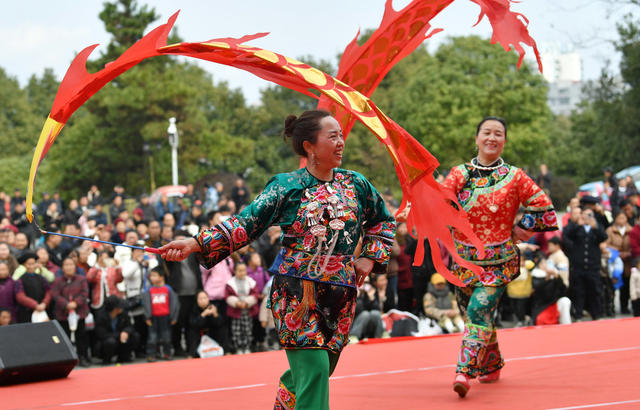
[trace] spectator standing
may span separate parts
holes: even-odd
[[[88,270],[87,275],[87,281],[92,286],[91,297],[91,308],[95,310],[102,308],[106,299],[110,296],[122,297],[121,292],[117,289],[117,284],[123,281],[122,271],[121,267],[114,266],[114,261],[109,256],[109,252],[101,249],[98,253],[96,265]]]
[[[577,320],[581,320],[583,316],[583,309],[586,305],[593,320],[598,319],[602,313],[600,299],[602,289],[600,275],[601,258],[602,254],[600,244],[608,239],[603,227],[596,220],[593,210],[586,209],[580,213],[576,208],[572,213],[570,221],[563,231],[563,241],[567,249],[570,262],[570,288],[573,296],[572,301],[574,308],[574,316]]]
[[[126,210],[125,206],[123,202],[123,197],[119,195],[115,195],[112,200],[110,204],[109,210],[110,220],[114,221],[121,216],[119,215]]]
[[[171,326],[176,324],[179,310],[179,303],[177,295],[170,287],[165,284],[165,273],[162,268],[156,267],[150,271],[149,278],[152,286],[144,292],[143,302],[145,319],[148,327],[148,336],[146,345],[147,361],[154,361],[159,347],[162,349],[161,357],[168,361],[171,357]]]
[[[628,223],[626,215],[622,212],[615,217],[614,222],[606,231],[607,237],[606,245],[618,251],[624,266],[623,271],[623,285],[619,290],[619,300],[622,314],[629,314],[629,299],[630,295],[629,290],[629,283],[632,264],[630,238],[629,234],[632,228]]]
[[[102,203],[102,196],[97,186],[98,185],[92,185],[87,193],[86,197],[89,203],[89,205],[94,206],[100,203]]]
[[[259,307],[258,300],[258,294],[255,281],[251,278],[247,276],[247,265],[242,262],[236,262],[234,269],[234,276],[227,282],[225,294],[228,307],[227,313],[231,320],[231,326],[232,340],[236,353],[243,354],[250,353],[250,347],[253,339],[252,328],[252,318],[257,316]]]
[[[547,196],[551,197],[552,178],[551,174],[548,170],[547,165],[543,163],[539,165],[540,172],[536,178],[535,182],[547,195]]]
[[[85,328],[85,319],[89,312],[89,306],[87,301],[89,296],[89,287],[86,278],[76,273],[76,264],[69,256],[63,260],[62,267],[62,276],[58,277],[52,285],[51,291],[53,300],[55,304],[54,318],[61,324],[66,333],[70,338],[73,331],[75,334],[75,344],[79,358],[80,366],[85,367],[89,365],[88,352],[89,343]]]
[[[256,288],[258,295],[258,304],[260,304],[265,296],[264,295],[263,291],[270,277],[266,270],[262,267],[262,260],[260,254],[256,252],[249,252],[247,259],[247,266],[248,276],[256,282]],[[260,348],[264,348],[265,334],[265,330],[261,325],[258,317],[253,317],[253,332],[254,340]]]
[[[201,277],[204,289],[208,295],[211,302],[217,309],[224,325],[216,329],[216,333],[214,339],[219,342],[225,351],[229,351],[231,349],[229,337],[229,331],[226,298],[226,284],[233,277],[234,263],[233,258],[229,257],[209,269],[207,269],[200,265]]]
[[[231,197],[234,202],[235,202],[237,209],[241,209],[245,205],[249,204],[249,191],[246,185],[244,180],[241,178],[237,178],[235,182],[235,186],[232,188]]]
[[[143,211],[143,220],[148,223],[158,219],[158,215],[155,207],[150,203],[149,198],[147,194],[142,194],[140,198],[139,204],[139,208]]]
[[[107,215],[103,212],[103,206],[101,202],[98,202],[93,205],[94,206],[93,211],[89,213],[89,215],[90,219],[94,220],[96,224],[96,226],[103,225],[107,225],[108,223]]]
[[[174,210],[173,203],[171,202],[166,194],[162,194],[160,201],[156,204],[156,211],[157,217],[160,221],[164,216],[166,214],[172,214]]]
[[[413,301],[413,283],[411,271],[412,256],[406,253],[407,239],[408,234],[407,230],[406,223],[399,223],[397,226],[395,241],[398,245],[400,251],[397,257],[398,269],[398,310],[411,312],[410,311],[414,310]]]
[[[31,322],[31,318],[34,311],[39,312],[45,312],[51,301],[51,292],[49,283],[40,275],[34,272],[37,269],[36,254],[32,252],[25,252],[19,260],[20,264],[25,266],[25,273],[16,281],[15,288],[15,293],[17,304],[17,318],[19,323],[26,323]]]
[[[11,316],[11,321],[14,322],[17,320],[16,313],[15,288],[15,282],[11,277],[9,268],[6,263],[0,263],[0,308],[7,309]]]
[[[176,324],[173,327],[173,331],[172,338],[174,350],[176,356],[185,356],[190,342],[190,335],[188,331],[189,320],[189,316],[193,309],[198,291],[203,288],[201,278],[199,264],[195,255],[191,255],[181,262],[164,262],[168,271],[167,284],[177,293],[179,300],[179,313]],[[185,239],[191,236],[186,231],[177,231],[175,238],[179,240]],[[183,334],[185,339],[185,346],[184,348],[182,342]]]
[[[143,304],[143,294],[148,285],[146,276],[149,269],[154,268],[157,263],[155,258],[150,258],[146,256],[143,250],[138,249],[134,249],[130,258],[122,263],[122,274],[123,280],[120,287],[124,292],[127,304],[128,313],[140,338],[141,343],[138,346],[138,353],[143,354],[143,345],[146,343],[147,327],[145,320]]]

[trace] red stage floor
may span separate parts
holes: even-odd
[[[362,343],[347,347],[330,384],[332,409],[441,409],[452,408],[481,409],[571,409],[610,407],[618,409],[640,408],[640,319],[618,319],[561,326],[535,327],[499,331],[500,346],[507,360],[500,382],[490,385],[481,385],[474,381],[467,398],[459,399],[451,387],[457,350],[462,336],[456,335],[404,340],[385,339],[379,343]],[[66,379],[4,387],[0,387],[0,409],[26,409],[59,407],[144,409],[183,408],[195,409],[206,408],[266,409],[272,408],[278,377],[288,367],[283,351],[197,360],[189,360],[74,370]]]

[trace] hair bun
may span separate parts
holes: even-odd
[[[287,116],[285,120],[285,125],[283,133],[286,137],[287,136],[291,137],[295,126],[296,121],[298,118],[297,116],[292,114],[292,115]]]

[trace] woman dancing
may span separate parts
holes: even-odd
[[[456,297],[465,319],[465,330],[459,355],[453,387],[460,397],[464,397],[470,388],[469,379],[479,376],[480,383],[489,383],[498,381],[504,362],[499,350],[495,325],[496,309],[508,283],[519,274],[519,255],[514,242],[528,240],[534,232],[558,230],[556,213],[550,200],[542,190],[520,169],[505,163],[501,157],[507,138],[507,124],[503,119],[496,117],[486,117],[479,123],[475,139],[479,155],[469,163],[460,165],[452,169],[443,184],[456,195],[460,204],[467,212],[472,229],[485,244],[485,259],[479,259],[475,248],[471,246],[463,235],[454,231],[454,238],[459,255],[484,269],[479,276],[455,263],[451,269],[467,287],[456,289]],[[524,215],[515,226],[514,221],[520,205],[524,207]]]
[[[290,368],[281,376],[275,404],[275,409],[329,409],[329,378],[347,341],[355,309],[356,288],[370,272],[384,273],[395,231],[395,219],[388,213],[382,198],[373,186],[359,173],[337,168],[342,160],[344,141],[340,125],[327,111],[305,111],[300,117],[289,115],[285,122],[284,135],[290,138],[295,152],[307,159],[306,167],[289,173],[279,174],[272,178],[258,197],[240,213],[190,239],[172,242],[160,248],[166,260],[180,261],[195,252],[204,266],[211,267],[236,250],[252,242],[271,225],[281,225],[283,247],[270,270],[275,275],[270,295],[270,303],[281,345],[285,348]],[[362,250],[358,257],[353,256],[362,233]]]

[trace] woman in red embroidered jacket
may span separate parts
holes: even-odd
[[[478,125],[476,139],[478,155],[469,162],[453,168],[443,183],[457,198],[459,203],[468,214],[469,221],[475,233],[485,244],[485,259],[479,259],[477,251],[459,231],[453,233],[458,253],[465,259],[483,268],[482,274],[478,275],[454,263],[452,269],[467,287],[456,289],[457,302],[465,318],[465,329],[454,381],[454,390],[463,398],[469,389],[469,378],[479,377],[479,382],[486,383],[497,381],[504,363],[498,347],[495,325],[495,311],[508,283],[519,274],[519,256],[513,241],[526,241],[536,232],[558,230],[556,213],[550,200],[542,190],[519,168],[506,164],[501,157],[507,137],[507,125],[503,119],[496,117],[486,117]],[[524,215],[518,223],[513,225],[520,206],[524,206]]]
[[[281,344],[286,350],[290,368],[281,377],[275,405],[279,409],[308,408],[329,409],[328,380],[346,343],[355,308],[356,286],[371,272],[384,273],[395,231],[395,220],[388,212],[380,195],[360,173],[337,168],[341,164],[344,141],[339,123],[325,111],[306,111],[300,117],[288,116],[285,122],[285,136],[290,137],[295,152],[307,159],[307,167],[273,177],[259,196],[241,212],[192,239],[173,242],[160,248],[166,260],[179,260],[196,251],[204,265],[213,266],[231,253],[256,239],[273,224],[282,227],[282,248],[270,270],[275,275],[270,295],[270,302]],[[362,251],[357,259],[353,255],[361,235],[363,239]]]

